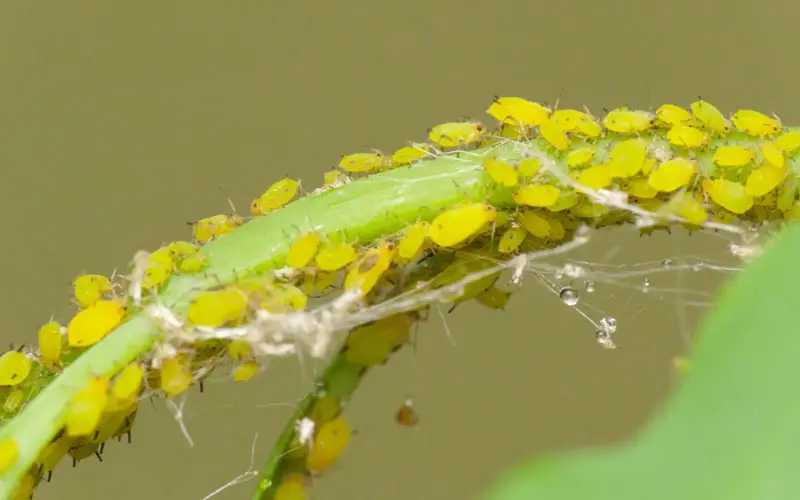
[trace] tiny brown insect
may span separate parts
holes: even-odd
[[[402,405],[395,414],[395,419],[398,424],[405,427],[412,427],[418,424],[419,418],[413,407],[413,402],[411,398],[407,397]]]

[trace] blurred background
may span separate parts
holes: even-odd
[[[778,113],[786,124],[800,124],[794,32],[800,3],[755,0],[642,2],[620,0],[547,2],[512,0],[497,3],[444,1],[365,2],[361,0],[272,2],[240,1],[40,2],[4,0],[0,3],[0,204],[3,246],[0,261],[1,342],[30,342],[50,315],[69,320],[70,281],[81,272],[109,273],[126,267],[135,251],[190,236],[186,222],[227,210],[227,196],[245,214],[251,200],[281,175],[300,177],[309,191],[321,184],[322,175],[342,154],[377,148],[389,152],[411,140],[424,140],[428,126],[465,117],[491,121],[484,113],[494,94],[520,96],[565,107],[588,106],[595,114],[620,105],[649,109],[665,102],[687,105],[700,94],[727,113],[740,106]],[[623,272],[652,268],[650,292],[641,291],[642,276],[615,285],[598,283],[595,293],[584,293],[580,306],[594,320],[610,315],[618,320],[617,350],[604,350],[594,342],[594,327],[531,276],[503,314],[468,303],[446,317],[451,339],[436,313],[420,331],[416,353],[409,349],[370,375],[345,412],[358,432],[339,464],[316,484],[314,499],[472,499],[488,487],[501,471],[531,456],[614,442],[632,435],[660,405],[676,380],[671,360],[682,351],[702,309],[686,303],[712,293],[725,277],[721,272],[659,271],[661,260],[701,256],[721,265],[734,262],[721,235],[658,234],[641,238],[633,228],[595,234],[590,244],[571,257],[595,264],[612,262]],[[216,373],[202,395],[194,388],[185,406],[186,424],[196,443],[191,448],[163,403],[141,406],[131,444],[109,444],[102,463],[90,458],[72,470],[66,460],[37,492],[38,499],[201,499],[248,468],[256,434],[255,466],[260,468],[279,432],[313,377],[313,366],[290,359],[275,362],[250,384],[234,384],[227,373]],[[393,415],[410,393],[422,420],[416,428],[399,428]],[[222,491],[217,499],[249,498],[254,481]]]

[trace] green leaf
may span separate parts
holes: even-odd
[[[492,500],[552,499],[633,500],[785,499],[800,498],[800,395],[797,389],[800,371],[800,225],[793,225],[773,239],[763,254],[726,287],[700,329],[684,382],[667,402],[664,408],[636,438],[619,446],[539,461],[511,472],[487,497]]]

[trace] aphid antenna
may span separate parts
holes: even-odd
[[[231,215],[238,215],[238,212],[232,200],[232,199],[226,189],[221,185],[218,186],[223,193],[223,194],[226,198],[230,208],[232,212]]]

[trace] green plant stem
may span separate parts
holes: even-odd
[[[465,201],[487,201],[492,194],[491,183],[480,167],[480,158],[491,151],[510,160],[517,156],[511,146],[470,151],[468,160],[448,156],[425,162],[424,167],[401,168],[365,178],[315,196],[304,197],[273,213],[254,218],[241,227],[202,248],[201,252],[209,257],[210,267],[203,275],[174,276],[157,297],[158,302],[170,308],[179,316],[185,312],[191,299],[210,286],[232,282],[247,274],[281,267],[292,240],[302,230],[314,229],[333,241],[346,240],[368,244],[384,235],[396,232],[418,220],[431,220],[442,208]],[[14,418],[0,428],[0,441],[12,437],[17,443],[19,452],[16,462],[0,476],[0,498],[9,498],[23,474],[31,467],[40,452],[64,424],[65,412],[76,391],[87,384],[92,376],[113,375],[127,364],[146,354],[161,335],[159,328],[143,311],[138,311],[100,342],[86,351],[57,377]]]
[[[295,424],[305,417],[309,417],[316,402],[322,393],[337,398],[343,406],[351,397],[369,369],[347,362],[343,349],[334,357],[325,370],[314,382],[314,389],[309,392],[300,404],[292,419],[288,422],[276,443],[261,476],[259,483],[253,495],[253,500],[269,500],[273,498],[277,487],[284,472],[286,463],[285,458],[292,450],[296,429]]]

